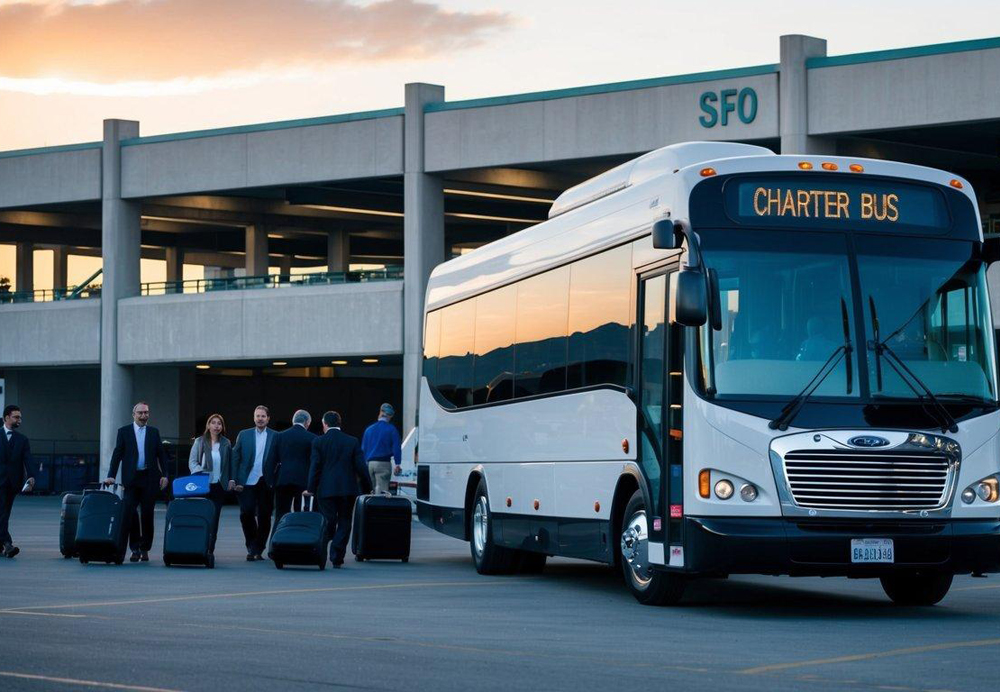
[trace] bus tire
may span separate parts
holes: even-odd
[[[644,605],[672,605],[678,603],[682,596],[686,585],[684,577],[651,568],[648,561],[648,534],[645,503],[641,490],[637,490],[627,504],[619,534],[620,538],[621,564],[626,584],[635,598]]]
[[[929,570],[918,570],[899,573],[881,577],[880,582],[886,594],[896,605],[913,606],[933,606],[943,599],[950,589],[953,579],[953,574]]]
[[[509,573],[514,565],[515,554],[513,550],[497,545],[493,539],[490,509],[485,481],[481,479],[475,493],[471,510],[469,531],[470,539],[470,548],[475,567],[479,574],[492,575]]]

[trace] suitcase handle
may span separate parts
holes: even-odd
[[[84,489],[83,493],[84,495],[97,492],[109,492],[119,497],[119,489],[122,487],[117,483],[107,486],[101,483],[98,488]]]
[[[300,502],[300,512],[309,511],[314,511],[313,507],[314,507],[315,496],[311,495],[309,497],[309,508],[307,511],[305,508],[306,496],[299,494]]]

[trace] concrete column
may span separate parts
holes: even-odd
[[[246,276],[264,276],[268,274],[269,270],[268,240],[266,228],[261,224],[256,224],[246,227]]]
[[[344,272],[349,270],[350,256],[350,241],[348,232],[344,230],[337,230],[329,232],[327,245],[328,257],[328,272]]]
[[[444,260],[444,200],[442,179],[424,173],[424,107],[427,103],[444,101],[445,87],[420,83],[412,83],[405,86],[404,161],[404,357],[403,380],[403,436],[415,425],[422,365],[422,342],[423,310],[427,280],[432,269]]]
[[[291,273],[293,258],[291,255],[283,255],[279,257],[278,263],[279,273],[282,277],[288,277]],[[282,279],[282,281],[286,281],[286,279]]]
[[[183,249],[175,247],[165,247],[166,273],[166,281],[170,282],[183,281],[183,271],[184,253]]]
[[[808,72],[805,65],[808,58],[825,56],[827,51],[826,40],[802,35],[785,35],[780,37],[779,112],[780,144],[781,154],[835,154],[835,140],[808,136]]]
[[[59,246],[53,249],[53,289],[66,291],[68,278],[68,249],[63,246]]]
[[[33,243],[21,242],[16,244],[15,277],[15,285],[14,290],[18,292],[29,292],[34,290],[33,260],[34,247]]]
[[[139,136],[139,122],[120,120],[105,120],[102,159],[102,256],[103,266],[101,302],[100,455],[102,477],[106,475],[115,441],[117,428],[130,422],[133,403],[133,369],[118,364],[117,351],[118,334],[117,313],[118,299],[139,295],[140,290],[141,206],[140,202],[124,200],[121,196],[121,140]]]

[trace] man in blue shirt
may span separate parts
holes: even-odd
[[[397,474],[400,470],[401,456],[401,440],[399,432],[391,422],[394,415],[394,409],[389,403],[383,403],[379,411],[378,420],[367,428],[362,438],[362,449],[368,468],[373,488],[376,493],[387,493],[389,489],[389,481],[394,461]]]

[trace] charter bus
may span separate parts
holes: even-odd
[[[554,200],[547,220],[436,267],[426,292],[424,361],[418,415],[417,511],[423,524],[470,543],[475,569],[486,574],[542,570],[548,555],[584,558],[617,566],[634,596],[644,604],[674,604],[692,578],[746,573],[879,578],[888,597],[899,604],[934,604],[946,595],[954,575],[993,572],[1000,566],[1000,452],[995,345],[985,269],[998,255],[992,239],[984,243],[975,197],[968,182],[950,173],[901,163],[840,157],[775,155],[765,148],[735,143],[685,143],[658,149],[570,189]]]

